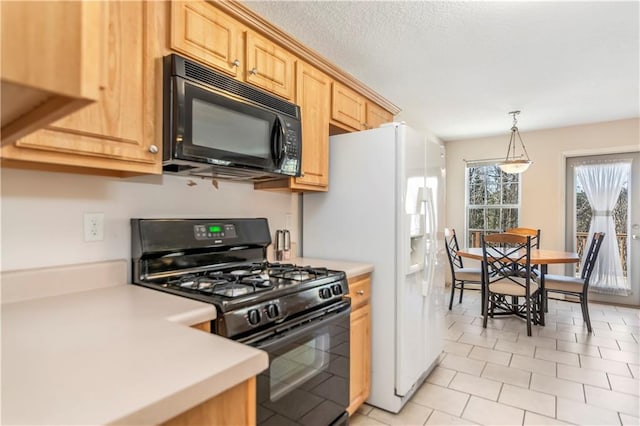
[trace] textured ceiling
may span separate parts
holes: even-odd
[[[415,1],[243,1],[245,5],[338,66],[401,108],[399,118],[416,127],[429,129],[443,141],[508,133],[511,123],[510,110],[520,109],[519,127],[522,132],[539,129],[613,120],[640,116],[640,2],[513,1],[507,2]]]

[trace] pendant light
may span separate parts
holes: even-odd
[[[519,133],[516,116],[521,113],[519,111],[514,111],[507,113],[513,116],[513,125],[512,125],[508,151],[505,160],[498,164],[501,170],[505,173],[521,173],[527,170],[532,162],[529,157],[524,144]],[[523,153],[516,157],[516,134],[522,148]]]

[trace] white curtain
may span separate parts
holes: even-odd
[[[613,211],[624,183],[630,178],[631,162],[620,162],[618,163],[608,163],[583,165],[575,167],[575,174],[578,184],[582,186],[592,209],[592,217],[587,240],[581,265],[584,265],[585,258],[594,232],[604,232],[605,236],[590,281],[590,289],[602,293],[620,295],[630,295],[630,286],[623,274],[613,215]]]

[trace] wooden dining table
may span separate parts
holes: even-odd
[[[570,252],[542,249],[531,249],[530,258],[531,265],[540,265],[542,267],[549,264],[555,264],[578,263],[580,259],[578,253]],[[457,254],[462,257],[482,261],[483,259],[483,249],[478,247],[479,248],[467,248],[458,250]]]
[[[559,264],[578,263],[580,260],[578,253],[544,249],[531,249],[530,256],[530,261],[531,265],[539,265],[541,274],[541,288],[544,289],[544,275],[547,274],[548,264]],[[461,257],[474,260],[483,261],[483,250],[478,246],[473,248],[458,249],[457,254]],[[484,312],[485,296],[485,287],[483,283],[481,286],[482,297],[481,306],[481,312]],[[521,253],[515,252],[513,258],[520,258]],[[543,299],[544,308],[546,311],[546,300]],[[484,266],[483,269],[483,277],[484,275]],[[545,325],[543,321],[541,325]]]

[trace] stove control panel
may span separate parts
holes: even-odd
[[[282,317],[282,309],[279,300],[273,300],[250,308],[241,314],[250,325],[254,327],[256,326],[265,324],[276,320]]]
[[[336,301],[341,300],[348,292],[346,280],[327,282],[329,283],[271,299],[242,308],[229,311],[224,314],[227,337],[231,337],[248,332],[252,330],[286,322],[288,318],[303,312],[308,312],[322,306],[327,306]]]
[[[213,223],[209,223],[207,224],[200,224],[194,225],[194,235],[196,240],[220,240],[220,242],[225,239],[237,238],[237,235],[235,225],[231,224]]]

